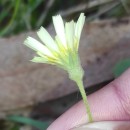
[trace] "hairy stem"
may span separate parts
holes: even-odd
[[[83,101],[85,105],[88,116],[89,123],[90,122],[94,121],[93,120],[92,116],[89,105],[87,97],[85,91],[84,87],[83,82],[82,80],[77,80],[76,82],[79,88]]]

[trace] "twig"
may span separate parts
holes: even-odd
[[[100,11],[96,14],[87,18],[86,20],[87,22],[91,21],[96,18],[97,18],[103,14],[109,11],[114,8],[120,4],[120,2],[116,2],[111,6],[110,7],[103,9],[105,10],[98,10]]]
[[[50,8],[52,7],[54,2],[56,1],[54,0],[49,0],[45,8],[45,10],[43,14],[41,16],[37,22],[37,26],[38,28],[46,17]]]
[[[82,10],[93,8],[93,7],[108,3],[113,1],[115,0],[104,0],[106,1],[102,0],[94,0],[96,1],[92,1],[88,3],[81,4],[77,6],[72,7],[69,9],[68,9],[65,11],[64,12],[62,11],[59,13],[64,17],[65,17],[69,15],[74,13],[84,11]]]

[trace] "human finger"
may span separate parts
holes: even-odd
[[[126,72],[109,84],[103,88],[96,92],[88,96],[88,99],[91,110],[93,116],[93,120],[96,121],[115,120],[130,120],[130,70],[129,68]],[[75,105],[66,112],[55,121],[47,130],[68,130],[80,124],[88,123],[88,120],[85,107],[82,101],[81,101]]]

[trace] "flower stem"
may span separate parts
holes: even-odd
[[[87,97],[84,87],[82,79],[80,79],[76,81],[77,84],[79,88],[83,101],[85,105],[88,116],[89,123],[93,121],[92,115],[90,109]]]

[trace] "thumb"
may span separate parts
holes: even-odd
[[[115,120],[130,120],[130,69],[128,69],[123,75],[116,79],[112,82],[103,88],[87,97],[89,98],[88,99],[93,117],[93,120],[96,121]],[[82,101],[81,101],[75,105],[60,117],[47,129],[50,130],[68,130],[80,124],[83,124],[88,122],[88,120],[85,107]]]
[[[104,122],[96,122],[85,125],[81,125],[83,126],[76,127],[70,130],[130,130],[130,121],[106,121]]]

